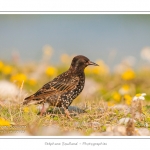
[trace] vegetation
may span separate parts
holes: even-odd
[[[0,135],[150,135],[149,131],[150,125],[150,95],[149,84],[150,68],[144,66],[135,70],[128,62],[122,62],[116,67],[115,71],[110,71],[108,66],[101,60],[96,61],[101,67],[87,67],[85,71],[86,77],[86,84],[83,93],[76,99],[75,99],[70,108],[71,116],[74,120],[70,120],[63,114],[63,110],[50,107],[48,113],[44,116],[38,115],[40,107],[35,105],[27,106],[22,106],[22,102],[25,97],[35,92],[44,84],[52,79],[59,74],[67,70],[73,56],[63,54],[60,59],[60,64],[52,65],[49,61],[52,51],[48,46],[44,51],[42,61],[39,63],[35,62],[21,63],[14,59],[12,62],[7,62],[3,60],[0,61],[0,131]],[[9,92],[9,84],[11,88]],[[7,86],[5,89],[6,83],[7,80]],[[15,92],[14,88],[17,89]]]

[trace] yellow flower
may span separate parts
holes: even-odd
[[[37,81],[34,79],[29,79],[28,82],[31,86],[36,85]]]
[[[118,102],[120,102],[121,98],[121,96],[118,92],[114,92],[113,95],[113,99]]]
[[[27,80],[27,79],[26,75],[25,75],[21,73],[11,76],[10,80],[14,82],[15,81],[16,81],[20,84],[22,84],[22,82]]]
[[[96,74],[105,75],[109,73],[109,67],[105,64],[103,60],[99,60],[95,62],[100,66],[98,67],[93,67],[92,70],[94,74]]]
[[[27,113],[29,112],[29,107],[24,107],[23,110],[26,114]]]
[[[99,60],[95,62],[100,66],[96,67],[88,67],[85,69],[85,73],[88,74],[92,74],[101,75],[105,75],[109,73],[109,69],[107,65],[101,60]]]
[[[54,67],[50,66],[48,68],[47,66],[46,72],[45,70],[46,75],[51,76],[53,76],[57,74],[57,71]]]
[[[5,118],[0,118],[0,126],[10,126],[10,122],[4,119]]]
[[[4,65],[2,61],[0,61],[0,71],[1,71]]]
[[[39,112],[38,111],[37,106],[35,105],[31,105],[30,108],[31,111],[35,113]]]
[[[111,102],[107,102],[107,105],[110,106],[114,106],[114,103]]]
[[[126,94],[127,95],[124,95],[125,102],[127,105],[131,105],[132,97],[130,95]]]
[[[127,80],[131,80],[135,78],[135,74],[133,70],[131,69],[129,69],[125,71],[122,75],[122,79]]]
[[[3,74],[7,75],[11,74],[13,69],[12,66],[6,65],[7,66],[3,66],[2,71]]]
[[[88,74],[92,74],[92,68],[90,67],[86,67],[85,70],[85,74],[90,75]]]
[[[126,84],[124,85],[119,89],[119,93],[122,95],[127,94],[129,91],[130,90],[130,86]]]

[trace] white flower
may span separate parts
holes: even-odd
[[[130,89],[130,87],[129,86],[125,84],[126,85],[124,85],[119,89],[119,93],[122,95],[128,94],[128,93]]]
[[[146,96],[146,93],[141,93],[143,94],[137,94],[133,97],[133,101],[141,100],[145,100],[145,97],[143,96]]]

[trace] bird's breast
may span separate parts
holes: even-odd
[[[65,94],[65,97],[62,98],[66,99],[71,103],[82,91],[84,87],[85,82],[85,78],[80,78],[80,79],[77,85]]]

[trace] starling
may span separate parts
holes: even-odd
[[[51,81],[47,83],[40,89],[34,94],[24,99],[23,105],[30,104],[43,104],[42,110],[41,111],[41,115],[46,112],[46,110],[44,106],[44,104],[48,104],[48,105],[47,109],[49,106],[62,107],[63,107],[68,118],[72,119],[71,118],[69,114],[68,108],[76,97],[81,93],[84,87],[85,82],[85,78],[84,69],[89,65],[99,66],[95,63],[90,61],[87,57],[81,55],[77,55],[79,56],[74,57],[71,63],[71,65],[69,69],[65,72],[55,78]]]

